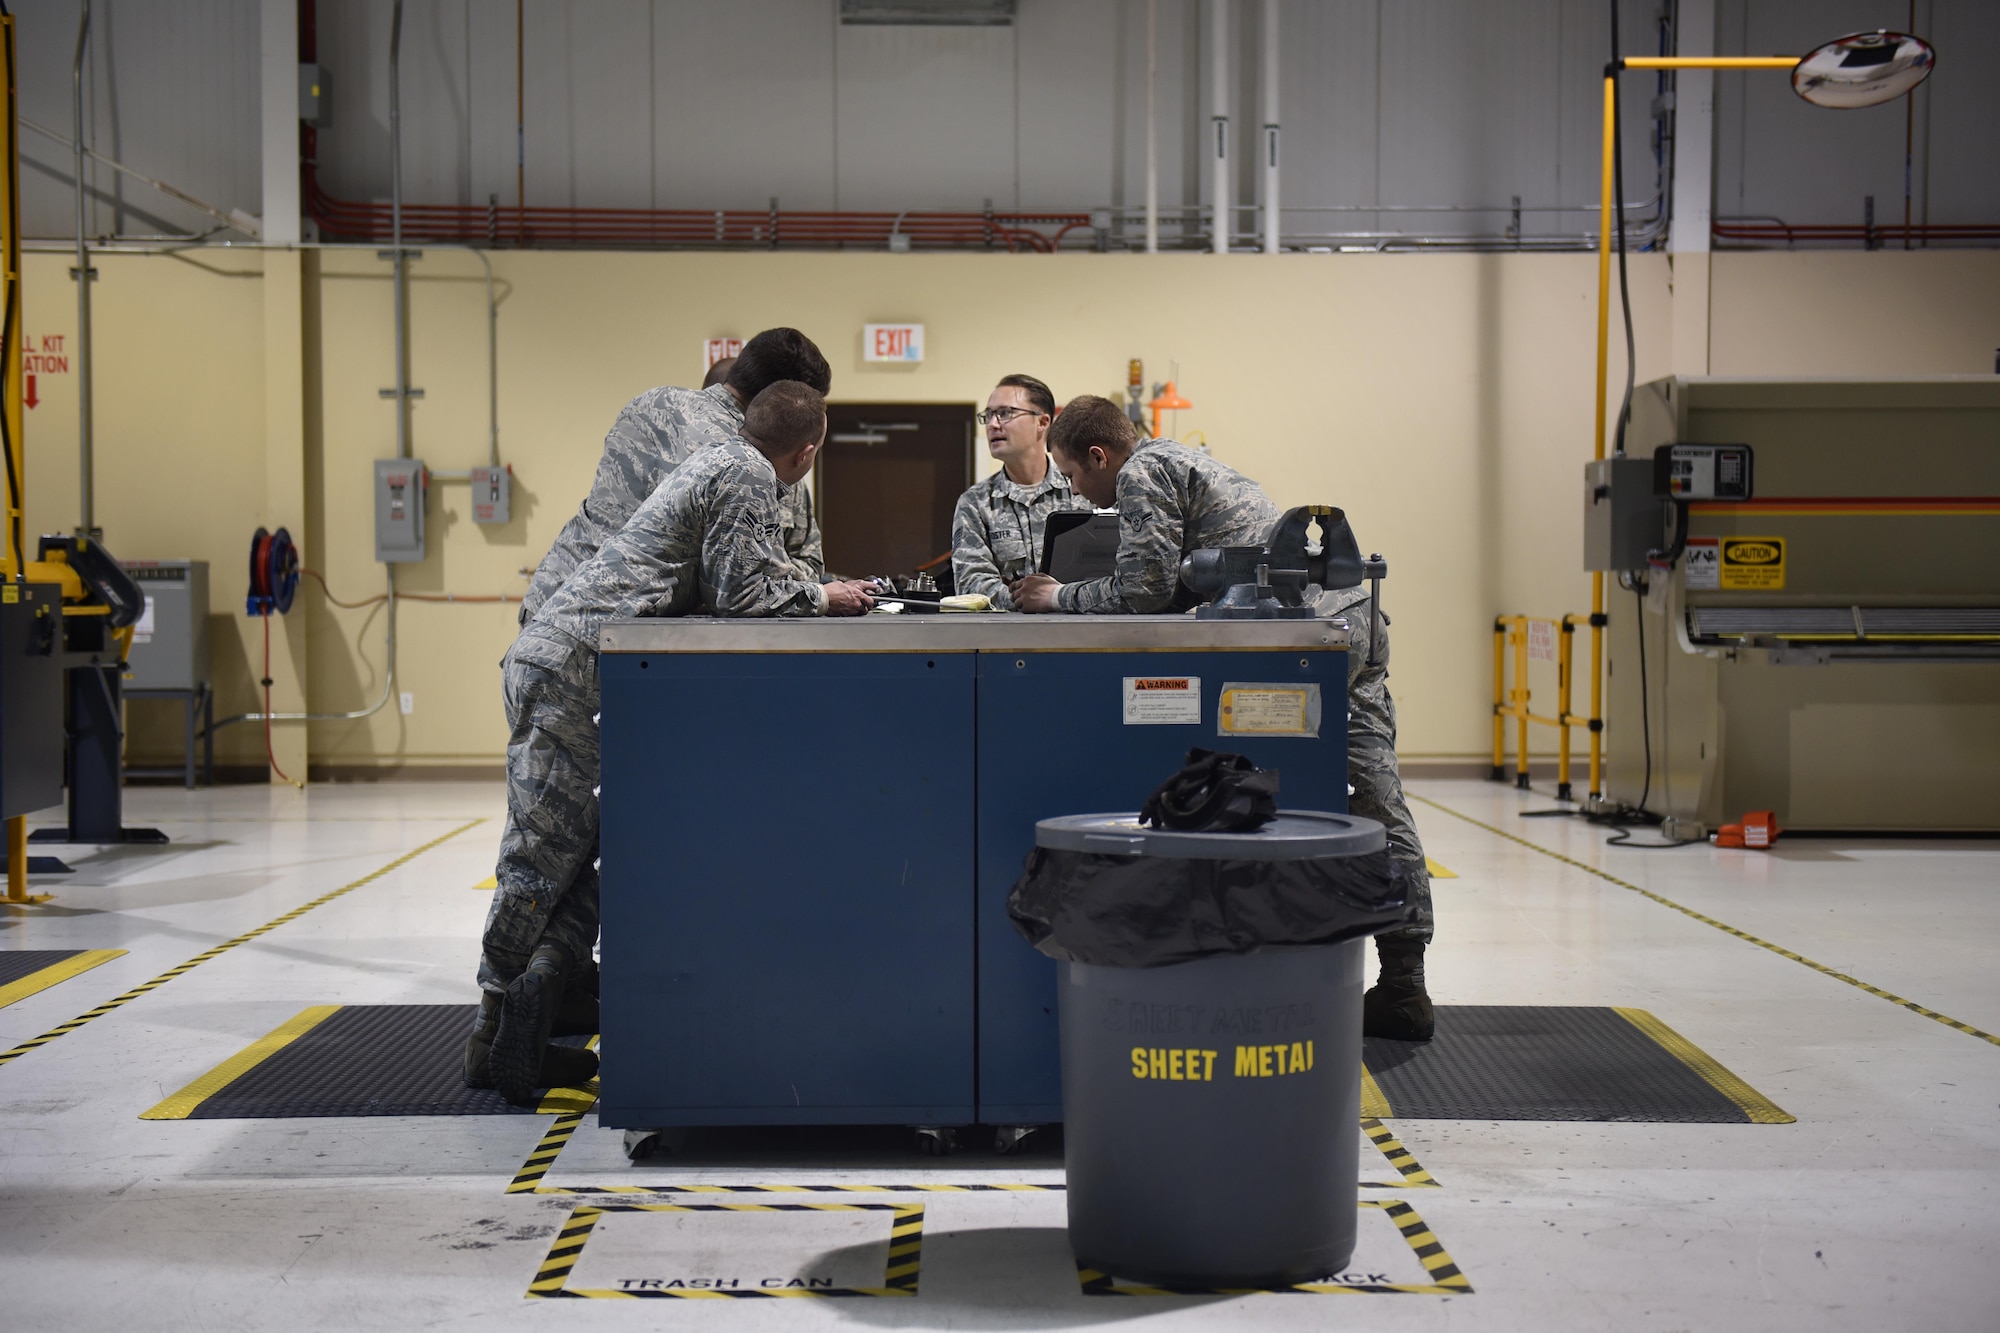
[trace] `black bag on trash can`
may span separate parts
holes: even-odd
[[[1008,901],[1015,927],[1040,951],[1058,960],[1070,1241],[1079,1262],[1090,1269],[1153,1284],[1203,1287],[1290,1284],[1332,1276],[1352,1257],[1357,1221],[1361,1009],[1365,937],[1406,923],[1406,872],[1388,857],[1382,825],[1354,816],[1287,810],[1247,833],[1194,833],[1144,828],[1131,813],[1041,820],[1036,844]]]

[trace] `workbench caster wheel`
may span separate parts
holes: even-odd
[[[1002,1126],[997,1128],[995,1133],[994,1150],[999,1155],[1011,1156],[1019,1153],[1031,1135],[1035,1134],[1040,1126],[1026,1125],[1028,1126]]]
[[[923,1156],[946,1156],[954,1154],[959,1148],[957,1129],[951,1127],[933,1126],[916,1126],[915,1133],[917,1150]]]
[[[624,1131],[623,1148],[628,1161],[639,1162],[658,1156],[666,1156],[679,1152],[685,1145],[686,1129],[671,1128],[667,1129],[632,1129]]]

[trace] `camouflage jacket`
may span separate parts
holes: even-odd
[[[543,559],[523,598],[519,619],[524,626],[564,581],[625,525],[670,472],[701,449],[737,437],[745,413],[725,385],[697,391],[668,386],[651,389],[626,404],[606,437],[603,452],[590,492]],[[803,577],[817,581],[824,573],[820,534],[808,491],[793,487],[784,500],[784,544]]]
[[[1179,563],[1186,552],[1214,546],[1262,544],[1281,513],[1256,482],[1194,449],[1169,440],[1149,439],[1138,444],[1117,477],[1115,498],[1120,531],[1115,573],[1109,577],[1060,586],[1057,596],[1059,610],[1086,613],[1155,613],[1186,610],[1196,603],[1194,594],[1179,584]]]
[[[826,596],[818,581],[803,578],[782,547],[784,487],[766,457],[741,438],[705,450],[677,467],[629,520],[543,604],[532,623],[559,631],[595,648],[599,628],[607,619],[707,614],[732,617],[811,616],[824,612]]]
[[[1003,469],[968,488],[958,500],[952,523],[953,569],[956,592],[963,594],[984,594],[997,609],[1013,609],[1006,583],[1038,568],[1048,515],[1063,510],[1089,510],[1089,503],[1074,495],[1067,481],[1051,460],[1044,479],[1031,487],[1011,482]]]

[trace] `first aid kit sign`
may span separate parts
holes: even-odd
[[[864,360],[868,362],[894,362],[921,363],[925,358],[925,325],[919,324],[865,324],[863,330],[863,344]]]

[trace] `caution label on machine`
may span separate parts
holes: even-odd
[[[1785,586],[1786,551],[1784,537],[1727,537],[1720,541],[1718,587],[1722,590],[1782,590]]]

